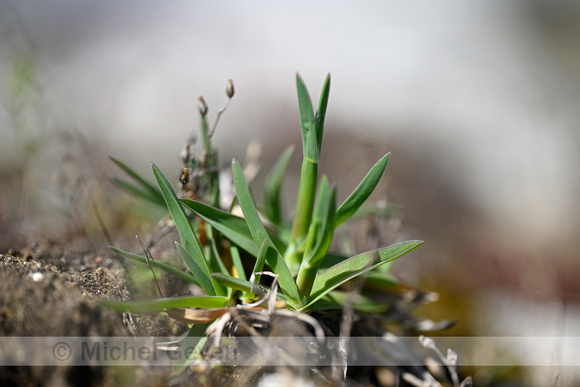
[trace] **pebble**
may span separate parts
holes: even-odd
[[[44,278],[44,274],[39,272],[34,272],[29,274],[32,278],[33,281],[36,282],[42,281]]]

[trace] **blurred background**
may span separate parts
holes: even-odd
[[[151,160],[177,176],[179,154],[189,134],[198,130],[197,97],[204,95],[211,119],[226,102],[225,81],[232,78],[237,92],[214,137],[224,168],[234,156],[242,161],[251,140],[262,143],[262,162],[267,167],[289,143],[301,145],[294,76],[298,70],[316,101],[326,73],[331,73],[332,82],[321,168],[338,186],[340,199],[345,198],[375,161],[389,150],[393,154],[383,183],[373,197],[402,205],[406,212],[396,239],[424,239],[423,247],[394,265],[394,272],[411,284],[441,294],[438,302],[418,311],[434,319],[458,320],[458,324],[446,334],[454,336],[580,336],[580,322],[577,238],[580,233],[579,178],[580,108],[580,3],[542,0],[449,2],[337,1],[305,2],[225,1],[32,1],[0,0],[0,250],[45,238],[66,238],[78,233],[98,233],[95,217],[108,224],[122,225],[124,220],[113,214],[123,196],[106,179],[115,170],[107,156],[118,157],[149,177]],[[483,385],[516,376],[536,385],[570,385],[578,382],[578,368],[558,368],[554,366],[471,370]],[[289,204],[293,200],[300,155],[294,155],[292,177],[287,183]],[[117,232],[135,235],[131,227],[119,227]]]

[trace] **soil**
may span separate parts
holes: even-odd
[[[152,316],[129,316],[100,306],[99,301],[105,299],[127,300],[130,293],[125,276],[125,271],[120,262],[101,245],[84,241],[64,243],[47,241],[19,250],[12,250],[0,255],[0,336],[101,336],[105,337],[162,334],[167,333],[168,327],[162,319],[155,320]],[[0,372],[0,385],[41,385],[45,386],[96,385],[100,386],[133,384],[150,385],[159,382],[149,376],[145,377],[129,367],[121,367],[123,370],[101,367],[1,367]]]
[[[187,326],[161,315],[139,315],[117,312],[102,306],[99,302],[105,299],[126,300],[143,291],[133,288],[126,275],[128,271],[123,265],[123,260],[112,253],[100,242],[88,242],[84,239],[65,243],[53,241],[45,241],[22,249],[12,250],[0,255],[0,336],[20,336],[79,337],[98,336],[102,337],[125,336],[173,336],[187,332]],[[252,367],[245,369],[238,367],[224,367],[217,369],[209,367],[195,367],[169,380],[169,372],[150,371],[141,368],[127,367],[31,367],[0,367],[0,385],[55,386],[103,386],[136,385],[152,386],[163,385],[191,385],[218,386],[235,384],[254,385],[267,370],[263,367]],[[161,280],[161,288],[166,291],[168,285]],[[289,327],[287,322],[276,326]],[[304,375],[312,382],[313,375]]]

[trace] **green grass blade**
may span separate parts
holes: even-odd
[[[304,156],[313,160],[317,160],[319,155],[318,156],[317,141],[315,119],[311,99],[308,91],[300,75],[297,72],[296,77],[297,90],[300,119],[302,133],[303,145],[308,144],[312,146],[303,148]]]
[[[315,218],[312,222],[309,231],[307,239],[305,243],[304,251],[302,260],[298,271],[297,278],[297,284],[300,290],[304,274],[306,264],[307,266],[306,258],[311,257],[319,236],[321,223],[320,220]]]
[[[264,239],[260,248],[260,250],[254,266],[252,272],[254,274],[263,271],[264,265],[267,259],[272,260],[273,259],[272,255],[278,253],[271,248],[270,247],[271,242],[267,239]],[[261,275],[254,275],[254,284],[260,284]],[[253,299],[253,294],[249,293],[248,296]]]
[[[233,277],[238,278],[244,281],[247,281],[247,277],[245,271],[240,255],[239,250],[234,244],[231,244],[230,249],[230,255],[233,263],[232,274]],[[242,299],[247,296],[244,290],[241,295]],[[230,286],[228,289],[232,289]],[[228,275],[227,273],[224,274]]]
[[[215,273],[211,275],[217,282],[224,286],[238,290],[248,293],[252,293],[261,296],[265,295],[267,291],[263,286],[256,284],[252,286],[251,282],[227,275],[220,273]]]
[[[350,280],[381,265],[394,260],[410,252],[415,249],[423,243],[422,241],[413,240],[400,243],[387,247],[367,252],[350,258],[335,265],[323,272],[317,275],[313,285],[310,297],[310,302],[301,309],[305,309],[337,287]]]
[[[216,236],[211,225],[206,224],[206,234],[210,245],[205,247],[209,249],[209,253],[204,255],[209,258],[208,263],[211,272],[221,272],[224,274],[230,274],[223,261],[217,246]],[[218,296],[222,296],[226,294],[226,290],[220,284],[213,280],[214,287]]]
[[[110,157],[111,161],[117,165],[121,169],[129,176],[138,183],[148,192],[153,196],[157,197],[156,201],[163,206],[164,201],[160,190],[127,165],[121,161],[115,158]]]
[[[266,238],[270,243],[271,247],[275,249],[265,228],[261,221],[252,199],[246,182],[240,164],[234,159],[232,168],[234,180],[238,201],[244,214],[249,229],[256,244],[261,244]],[[296,285],[290,271],[281,255],[276,250],[276,254],[267,254],[267,261],[274,273],[278,275],[278,282],[282,290],[289,299],[295,301],[292,306],[295,306],[299,299]]]
[[[291,243],[297,243],[306,236],[312,219],[312,214],[314,207],[318,176],[318,160],[314,160],[304,157],[302,163],[298,195],[295,208],[295,212],[292,226]]]
[[[115,158],[110,157],[111,161],[112,161],[132,178],[137,182],[147,189],[152,192],[156,192],[160,196],[162,195],[158,188],[144,178],[127,165],[121,161]]]
[[[326,78],[322,89],[316,114],[315,119],[315,123],[317,138],[318,152],[320,155],[323,136],[325,118],[328,102],[330,87],[330,74],[328,74]]]
[[[282,206],[281,196],[283,180],[290,160],[294,152],[294,146],[289,146],[278,159],[276,163],[268,175],[265,182],[265,188],[263,206],[264,215],[275,225],[279,228],[283,225]]]
[[[334,232],[335,215],[336,207],[336,190],[334,187],[329,193],[326,193],[324,198],[320,204],[321,208],[317,217],[320,217],[320,230],[317,236],[317,242],[315,247],[311,254],[306,257],[310,265],[318,267],[325,256],[331,243]]]
[[[190,210],[215,228],[226,237],[237,245],[251,254],[257,256],[259,249],[254,240],[251,234],[247,224],[244,218],[232,214],[212,207],[204,203],[188,199],[181,199],[181,202]]]
[[[231,214],[200,202],[188,199],[181,199],[181,202],[189,209],[220,232],[221,234],[241,248],[256,257],[259,252],[259,245],[256,244],[245,219]],[[287,249],[283,241],[275,235],[267,230],[269,236],[278,251],[283,252]]]
[[[264,239],[269,239],[269,235],[267,233],[252,199],[242,171],[241,167],[237,161],[233,159],[232,168],[235,188],[239,203],[252,236],[257,245],[261,245]]]
[[[203,255],[199,255],[198,259],[194,259],[184,247],[179,243],[175,242],[177,248],[187,266],[189,267],[194,277],[198,279],[199,284],[206,293],[211,296],[216,296],[218,294],[212,280],[210,271]]]
[[[268,239],[264,239],[260,248],[260,250],[253,269],[251,273],[255,273],[263,271],[263,269],[268,253],[269,247],[269,243],[270,243]],[[259,284],[260,277],[258,274],[255,278],[255,282]]]
[[[303,150],[303,157],[298,196],[296,204],[291,236],[291,243],[295,244],[307,234],[310,226],[315,200],[318,176],[318,167],[320,154],[312,104],[308,91],[301,77],[297,74],[296,78],[301,127]],[[291,266],[299,266],[299,261],[300,257],[296,255],[288,256]]]
[[[321,226],[322,226],[324,208],[328,201],[328,191],[329,185],[327,177],[323,175],[318,195],[318,201],[307,236],[300,271],[302,271],[303,266],[307,264],[307,260],[312,257],[313,252],[316,245],[320,239]],[[300,273],[297,277],[300,278]],[[298,281],[298,286],[299,285],[300,281]]]
[[[211,272],[221,272],[224,274],[230,274],[222,260],[217,248],[215,238],[211,238],[210,254],[206,256],[211,258],[209,265]],[[223,296],[227,293],[228,299],[231,295],[230,290],[224,288],[218,283],[214,280],[212,280],[214,286],[216,290],[216,295]]]
[[[336,215],[336,226],[340,225],[355,213],[372,193],[384,173],[390,157],[390,153],[388,153],[380,159],[371,169],[351,194],[338,209]]]
[[[327,76],[320,98],[316,118],[313,116],[312,103],[308,91],[301,77],[297,74],[296,78],[303,146],[303,160],[301,172],[299,190],[290,240],[292,247],[286,257],[288,263],[293,271],[297,271],[301,263],[301,257],[295,245],[307,235],[312,219],[318,176],[318,167],[322,143],[324,120],[327,106],[330,87],[330,77]]]
[[[184,308],[194,307],[207,309],[222,308],[227,306],[228,301],[227,297],[207,296],[201,297],[186,297],[164,298],[146,301],[134,301],[128,302],[107,300],[102,302],[103,305],[109,308],[121,311],[125,311],[133,313],[154,313],[169,309]]]
[[[232,259],[234,267],[236,270],[238,278],[242,279],[243,280],[247,280],[244,267],[239,253],[239,249],[234,245],[233,244],[230,248],[230,252]]]
[[[334,220],[336,205],[336,191],[334,188],[328,193],[328,182],[325,176],[321,184],[321,188],[319,194],[319,200],[315,214],[311,231],[314,232],[316,243],[312,245],[310,234],[308,240],[303,259],[296,282],[302,299],[307,302],[320,265],[326,254],[330,246],[334,231]]]
[[[199,285],[198,280],[194,277],[178,268],[155,260],[149,260],[149,264],[154,267],[157,267],[166,272],[184,280],[195,284]],[[145,264],[147,264],[147,258],[134,254],[112,247],[109,248],[116,253],[132,260]]]
[[[217,272],[219,271],[225,274],[229,274],[229,272],[222,260],[220,253],[218,249],[218,242],[216,239],[216,235],[214,235],[213,226],[206,224],[206,233],[210,242],[211,252],[211,259],[208,263],[210,268],[212,272]]]
[[[204,290],[209,295],[215,296],[216,292],[211,277],[207,261],[204,255],[191,223],[184,209],[168,181],[156,165],[152,165],[154,174],[168,208],[178,231],[183,249],[187,254],[182,254],[186,264],[197,279]],[[191,260],[185,259],[190,257]]]
[[[115,177],[111,177],[110,179],[112,183],[129,193],[137,197],[145,200],[165,208],[165,203],[162,196],[154,194],[148,190],[139,187],[121,179]]]

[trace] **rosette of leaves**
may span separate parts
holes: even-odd
[[[255,203],[239,163],[233,159],[232,172],[238,204],[243,213],[243,217],[218,207],[219,178],[209,179],[210,199],[206,201],[178,197],[167,178],[155,164],[152,168],[157,185],[151,184],[119,160],[112,160],[132,177],[133,182],[116,179],[117,184],[141,198],[166,207],[179,234],[180,240],[175,245],[189,271],[115,248],[116,253],[136,261],[149,264],[201,287],[206,295],[195,297],[175,297],[136,302],[107,302],[110,307],[137,313],[165,311],[172,317],[194,324],[190,335],[202,336],[209,323],[223,315],[230,308],[251,305],[275,294],[280,304],[297,312],[305,312],[329,309],[340,309],[349,298],[348,293],[340,289],[343,284],[371,271],[375,282],[391,284],[393,280],[387,271],[376,269],[416,249],[423,241],[411,240],[349,257],[328,253],[336,228],[354,215],[373,192],[386,169],[391,153],[385,154],[368,172],[344,202],[337,203],[336,188],[330,184],[326,176],[319,177],[318,169],[330,88],[330,75],[325,80],[316,111],[302,79],[298,74],[296,78],[302,137],[302,165],[297,201],[292,220],[286,219],[282,211],[282,186],[286,170],[294,150],[291,146],[283,152],[269,174],[264,187],[264,199],[259,207]],[[206,119],[207,105],[201,115],[201,124],[205,150],[204,158],[217,166]],[[351,306],[362,311],[379,312],[387,310],[385,305],[359,295]],[[260,275],[266,270],[274,274],[278,292],[260,282]]]

